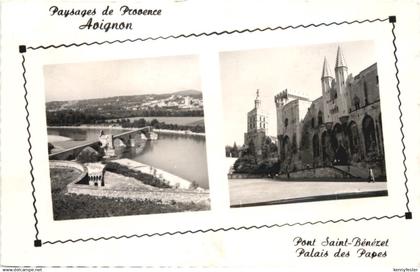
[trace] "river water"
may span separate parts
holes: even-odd
[[[155,141],[148,141],[144,150],[140,153],[130,152],[126,152],[121,156],[143,163],[150,165],[181,177],[191,181],[195,181],[202,188],[208,189],[208,179],[206,153],[206,142],[204,137],[198,136],[170,134],[159,133],[159,139]],[[97,140],[101,129],[85,128],[48,128],[48,133],[51,143],[57,147],[68,148],[82,144],[91,141]],[[108,129],[103,131],[107,134],[111,133],[116,134],[121,133],[122,129]]]

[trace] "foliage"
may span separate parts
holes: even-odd
[[[185,203],[173,201],[170,204],[166,204],[159,200],[151,200],[147,199],[141,200],[136,200],[121,198],[96,197],[88,195],[82,195],[58,193],[52,193],[54,220],[78,219],[83,218],[92,218],[116,216],[122,216],[144,214],[166,213],[190,211],[208,210],[208,205],[204,203]]]
[[[225,146],[225,151],[226,157],[239,157],[239,149],[236,144],[236,143],[235,141],[233,147],[229,146],[230,145]]]
[[[98,162],[101,158],[100,154],[94,149],[93,148],[88,146],[89,147],[85,147],[77,156],[76,159],[78,162],[85,163],[89,163]]]
[[[246,173],[251,174],[255,173],[256,170],[258,166],[256,160],[254,156],[250,155],[246,155],[241,157],[236,160],[233,167],[235,172],[238,173]]]
[[[272,157],[277,157],[278,149],[277,145],[273,141],[270,137],[267,136],[262,146],[262,157],[265,159]]]
[[[196,181],[192,181],[190,185],[189,189],[196,189],[200,186],[199,185]]]
[[[83,124],[96,124],[104,122],[106,116],[99,115],[99,114],[80,111],[70,110],[61,110],[63,111],[46,112],[47,120],[47,125],[52,126],[64,126],[73,125],[77,126]]]
[[[68,109],[70,110],[47,111],[46,113],[48,126],[69,126],[71,125],[78,126],[82,124],[99,124],[104,123],[108,119],[122,119],[132,117],[143,116],[147,117],[154,116],[183,117],[200,116],[204,116],[203,110],[176,111],[172,110],[162,110],[154,109],[150,110],[132,111],[128,111],[120,107],[112,111],[108,111],[105,113],[98,113],[98,111],[88,110],[76,110]]]
[[[78,126],[84,124],[102,124],[106,122],[104,121],[113,117],[110,116],[105,116],[94,113],[83,112],[71,110],[62,110],[64,111],[51,112],[47,112],[47,125],[52,126]],[[124,128],[139,128],[147,126],[152,126],[157,129],[179,130],[190,131],[198,133],[204,133],[205,129],[204,124],[190,125],[167,124],[164,122],[160,122],[156,119],[154,119],[149,122],[142,118],[131,121],[130,119],[126,118],[119,118],[115,120],[108,123],[121,125]],[[196,115],[190,115],[193,116],[203,116],[198,114]]]
[[[52,149],[54,149],[55,148],[53,144],[49,143],[48,144],[48,154],[51,154]]]
[[[205,128],[204,125],[197,125],[193,126],[185,125],[171,124],[167,124],[163,122],[159,122],[157,119],[153,119],[150,123],[150,125],[157,129],[179,130],[190,131],[198,133],[203,133],[205,132]]]
[[[87,218],[93,218],[115,216],[120,216],[144,214],[165,213],[207,210],[209,209],[208,204],[204,203],[196,203],[192,202],[188,203],[178,202],[174,201],[170,204],[166,204],[159,200],[151,200],[147,199],[141,200],[136,200],[121,198],[117,198],[97,197],[88,195],[66,194],[66,186],[74,179],[74,175],[78,175],[79,171],[72,169],[56,169],[52,168],[50,170],[54,220],[61,220]]]
[[[112,172],[126,176],[135,178],[139,180],[145,184],[160,188],[172,188],[163,180],[159,179],[159,178],[149,174],[141,172],[142,171],[137,170],[133,170],[127,167],[114,162],[110,162],[106,164],[105,169],[107,171]]]
[[[278,161],[267,160],[263,160],[259,162],[257,162],[255,158],[253,156],[247,155],[236,160],[233,167],[236,173],[250,174],[267,175],[273,176],[278,173],[280,169]]]

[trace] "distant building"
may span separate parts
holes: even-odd
[[[258,156],[262,155],[262,149],[264,142],[266,138],[268,125],[268,118],[266,114],[264,114],[261,108],[261,101],[259,95],[259,90],[257,90],[256,97],[254,103],[254,107],[247,115],[247,131],[244,135],[244,144],[248,147],[253,146],[256,154]]]
[[[277,129],[280,165],[281,170],[302,169],[306,167],[318,167],[328,165],[351,165],[360,169],[374,168],[376,174],[386,176],[384,156],[384,144],[383,139],[377,67],[376,63],[368,67],[355,76],[349,74],[342,50],[338,46],[335,68],[335,79],[331,73],[326,57],[324,61],[321,78],[322,96],[312,101],[307,98],[291,94],[287,89],[275,96],[277,115]]]

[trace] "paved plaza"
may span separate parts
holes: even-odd
[[[373,183],[363,182],[331,181],[326,182],[312,181],[282,181],[270,179],[229,179],[230,201],[230,206],[251,206],[256,205],[279,204],[308,201],[313,201],[344,198],[352,198],[374,196],[382,196],[387,194],[386,182],[377,182]]]

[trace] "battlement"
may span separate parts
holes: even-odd
[[[282,105],[289,100],[294,100],[294,99],[306,101],[312,101],[308,98],[304,97],[298,95],[292,94],[288,92],[288,89],[285,89],[275,96],[275,102],[277,105],[280,104]]]

